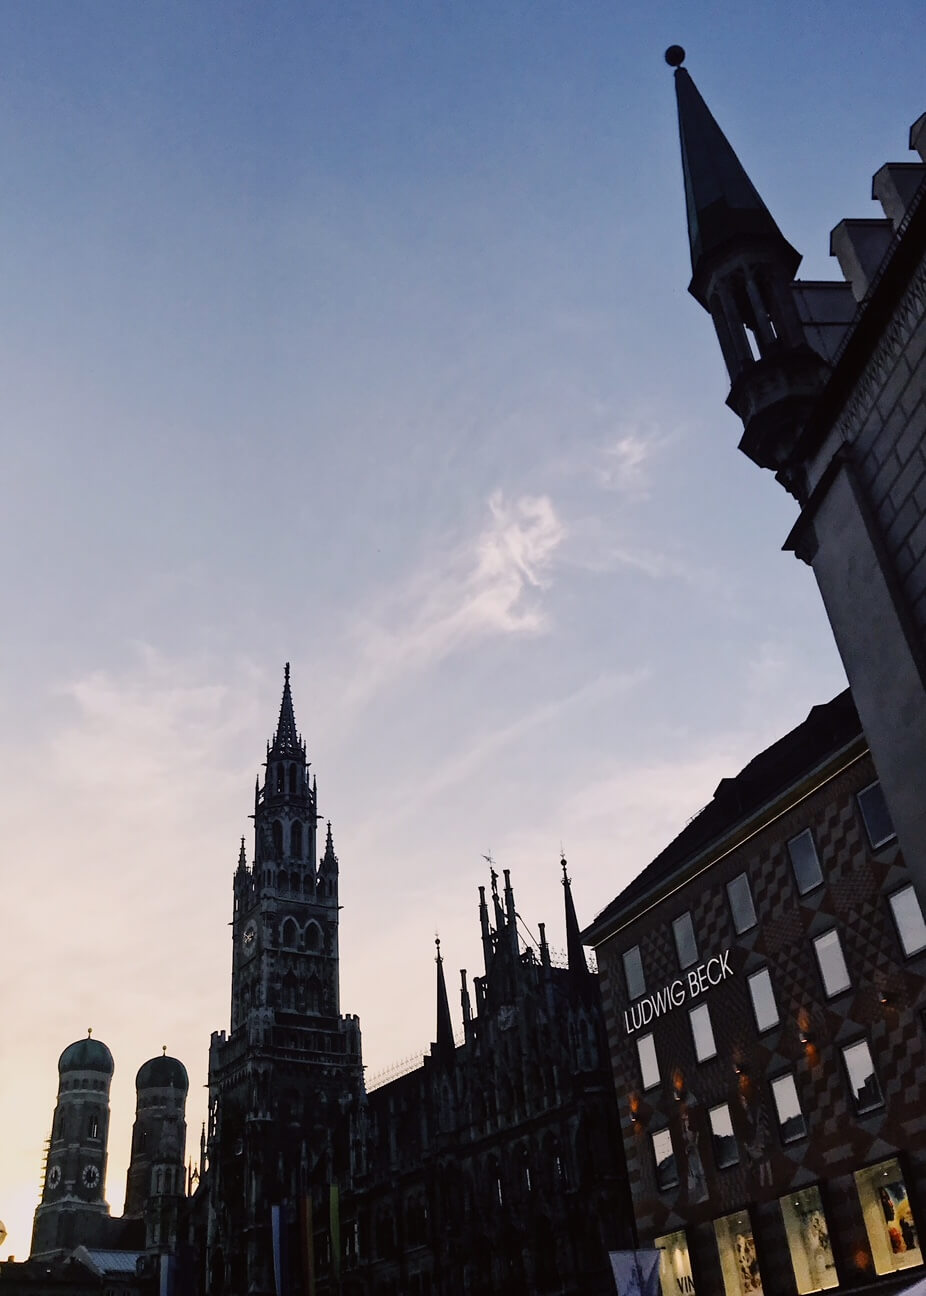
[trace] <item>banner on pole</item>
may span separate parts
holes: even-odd
[[[659,1281],[660,1251],[654,1250],[618,1251],[609,1252],[609,1256],[618,1296],[660,1296]]]

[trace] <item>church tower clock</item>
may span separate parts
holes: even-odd
[[[329,823],[320,860],[317,845],[317,793],[303,742],[296,727],[287,662],[277,729],[267,748],[264,780],[255,787],[253,856],[249,863],[243,837],[233,884],[231,1030],[214,1033],[210,1048],[208,1170],[210,1213],[207,1266],[209,1293],[274,1292],[274,1235],[278,1265],[282,1248],[290,1254],[290,1291],[309,1290],[313,1212],[327,1210],[333,1190],[345,1187],[351,1175],[351,1129],[363,1092],[359,1020],[340,1013],[338,959],[338,862]]]

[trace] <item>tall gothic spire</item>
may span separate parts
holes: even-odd
[[[435,938],[437,978],[437,1013],[436,1036],[436,1052],[446,1059],[453,1056],[455,1046],[447,992],[443,968],[443,961],[440,951],[440,937]]]
[[[303,746],[296,727],[290,684],[290,664],[286,661],[284,669],[284,686],[278,723],[271,748],[270,755],[303,755]]]
[[[675,74],[679,127],[693,277],[689,290],[706,308],[704,273],[713,257],[728,250],[731,243],[764,243],[776,246],[793,263],[790,271],[792,278],[802,258],[785,239],[729,142],[704,101],[688,72],[681,64],[685,51],[674,45],[666,53],[666,61],[676,68]]]
[[[571,890],[571,883],[568,875],[566,858],[561,856],[564,893],[568,967],[571,974],[584,978],[589,976],[588,966],[582,942]]]

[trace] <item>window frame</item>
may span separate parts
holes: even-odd
[[[796,1070],[789,1069],[780,1072],[776,1075],[769,1078],[769,1087],[772,1097],[779,1137],[782,1144],[789,1145],[808,1137],[809,1131],[807,1116],[804,1111],[800,1093],[797,1084]],[[802,1125],[800,1132],[786,1135],[785,1130],[785,1121],[794,1117],[788,1117],[782,1118],[776,1087],[785,1081],[789,1081],[795,1098]]]
[[[734,929],[737,935],[741,935],[750,930],[758,924],[758,920],[755,903],[748,872],[744,870],[726,883],[727,900],[730,911]],[[731,887],[742,881],[744,883],[753,919],[745,925],[740,926],[737,918],[736,911],[731,894]]]
[[[812,938],[812,943],[822,986],[826,1000],[830,1000],[852,989],[853,984],[843,948],[838,926],[834,924]],[[836,944],[845,974],[846,979],[845,984],[832,990],[828,984],[823,962],[820,956],[819,942],[830,935],[835,935]]]
[[[875,779],[869,784],[855,793],[855,799],[870,848],[874,852],[879,851],[892,842],[896,840],[897,835],[883,791],[880,779]],[[891,832],[877,841],[873,840],[868,821],[864,808],[862,798],[875,788],[879,789],[888,818],[891,824]]]
[[[760,1035],[780,1025],[781,1017],[768,966],[764,965],[746,977],[755,1026]],[[760,1022],[753,990],[753,983],[763,976],[766,978],[772,1003],[775,1013],[775,1020],[764,1025]]]
[[[662,1080],[658,1056],[656,1050],[654,1032],[649,1032],[643,1035],[637,1036],[636,1042],[637,1052],[637,1059],[640,1073],[642,1090],[646,1092],[660,1084]],[[647,1083],[643,1057],[642,1055],[641,1046],[648,1042],[652,1045],[652,1059],[655,1070],[655,1079],[652,1079]]]
[[[877,1073],[872,1055],[870,1043],[867,1035],[862,1035],[849,1042],[840,1046],[840,1053],[844,1072],[856,1115],[861,1116],[877,1111],[886,1106],[886,1101],[880,1079]],[[859,1105],[846,1054],[857,1047],[864,1044],[871,1067],[871,1073],[878,1087],[879,1100],[863,1107]]]
[[[713,1030],[713,1025],[708,1004],[702,1001],[689,1010],[689,1025],[692,1038],[696,1061],[700,1064],[711,1060],[717,1056],[716,1036]],[[706,1019],[710,1033],[712,1051],[702,1056],[699,1051],[698,1040],[694,1024],[695,1014],[706,1014]]]
[[[824,880],[823,869],[812,828],[808,827],[786,840],[786,848],[788,852],[792,872],[799,895],[803,896],[809,894],[823,884]],[[802,887],[791,850],[792,843],[809,836],[812,845],[819,875],[818,879],[805,887]]]
[[[646,980],[642,957],[639,943],[622,952],[621,959],[625,986],[629,1002],[633,1002],[646,994]],[[627,960],[635,951],[639,965],[639,970],[641,989],[634,995],[628,973]]]
[[[900,948],[905,959],[912,958],[926,951],[926,935],[922,944],[915,948],[908,951],[894,904],[895,898],[900,896],[907,892],[912,892],[915,901],[925,927],[926,925],[926,917],[923,913],[915,887],[912,882],[907,882],[887,895],[888,905]]]
[[[717,1168],[721,1170],[736,1167],[740,1162],[740,1147],[733,1125],[731,1108],[727,1100],[708,1108],[708,1121],[711,1133],[711,1140],[714,1162]],[[732,1137],[735,1154],[732,1159],[722,1160],[718,1154],[718,1148],[720,1139]],[[726,1114],[726,1118],[730,1128],[729,1134],[719,1134],[715,1131],[713,1118],[714,1113],[720,1111],[722,1108]]]
[[[650,1132],[650,1141],[653,1158],[656,1183],[658,1192],[667,1192],[678,1187],[681,1181],[679,1170],[678,1159],[672,1137],[670,1126],[667,1124]],[[657,1154],[656,1140],[659,1135],[665,1135],[671,1152],[672,1170],[675,1176],[673,1181],[664,1183],[660,1179],[660,1160]]]
[[[699,955],[697,938],[690,908],[672,920],[672,930],[676,953],[680,970],[684,971],[698,963]],[[686,935],[690,936],[691,943],[693,950],[693,956],[687,962],[683,962],[681,947],[679,937],[679,925],[687,922],[688,930]]]

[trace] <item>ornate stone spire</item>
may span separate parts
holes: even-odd
[[[452,1023],[440,949],[440,939],[436,936],[435,941],[436,953],[437,991],[436,1051],[444,1059],[452,1058],[455,1048]]]
[[[568,966],[570,974],[583,980],[590,976],[571,891],[571,884],[567,870],[567,862],[564,855],[561,859],[563,879]]]
[[[286,661],[284,671],[284,686],[278,723],[270,751],[270,756],[303,756],[304,748],[296,728],[290,685],[290,664]]]

